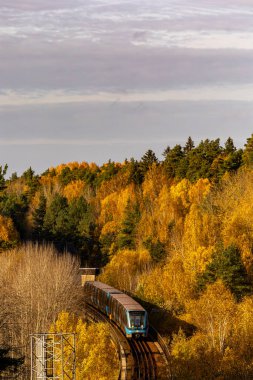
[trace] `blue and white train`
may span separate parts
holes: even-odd
[[[104,313],[117,324],[128,338],[132,338],[147,337],[148,333],[148,316],[146,311],[140,304],[124,293],[108,285],[98,281],[91,282],[90,280],[84,283],[84,287],[86,302],[92,305]]]

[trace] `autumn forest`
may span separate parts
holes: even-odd
[[[150,320],[163,335],[169,347],[171,378],[177,380],[190,379],[253,379],[253,139],[253,135],[245,141],[244,149],[237,149],[229,137],[222,147],[220,140],[203,140],[197,146],[190,136],[185,144],[166,148],[160,161],[152,150],[148,150],[139,161],[133,158],[120,163],[109,161],[98,167],[95,163],[73,162],[53,167],[38,176],[30,166],[22,175],[8,174],[8,163],[0,166],[0,275],[2,307],[0,313],[1,338],[0,345],[0,371],[17,371],[21,367],[23,379],[27,378],[29,350],[29,334],[43,329],[48,331],[79,330],[80,351],[77,360],[77,379],[117,379],[117,357],[113,347],[99,359],[94,367],[94,358],[110,344],[108,333],[103,325],[88,325],[81,319],[83,303],[78,270],[80,266],[100,267],[100,280],[133,295],[150,312]]]

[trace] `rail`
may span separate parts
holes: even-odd
[[[131,340],[130,346],[134,355],[136,364],[134,378],[135,379],[156,380],[157,378],[156,370],[157,366],[155,361],[152,347],[150,346],[148,341],[142,340]]]
[[[86,303],[86,318],[93,321],[97,322],[101,321],[107,323],[109,327],[111,337],[116,347],[119,357],[120,364],[118,380],[129,380],[133,378],[134,366],[134,360],[132,355],[130,346],[127,339],[115,324],[111,323],[107,317],[102,313],[92,306]]]
[[[170,366],[171,361],[171,357],[168,346],[164,339],[163,338],[156,329],[152,326],[150,326],[149,333],[151,337],[155,340],[160,348],[163,355],[164,355],[164,359],[166,362],[166,366],[167,370],[166,371],[166,375],[168,380],[170,379],[171,380],[173,379],[173,375],[171,371],[171,364]]]
[[[149,380],[172,379],[168,368],[169,360],[169,352],[166,344],[160,334],[151,326],[149,336],[147,339],[128,340],[126,337],[114,322],[109,320],[108,317],[89,304],[86,304],[86,317],[91,320],[96,322],[101,321],[108,323],[110,330],[111,337],[115,345],[118,352],[120,362],[119,375],[118,380]]]

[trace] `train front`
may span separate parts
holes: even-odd
[[[135,310],[133,311],[128,311],[127,316],[127,318],[128,322],[126,327],[125,325],[126,335],[128,338],[132,338],[147,337],[148,333],[148,323],[147,312],[144,310]]]

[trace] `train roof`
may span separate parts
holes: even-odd
[[[136,301],[132,298],[126,294],[115,288],[107,284],[103,283],[99,281],[91,281],[87,283],[107,293],[111,293],[111,298],[115,299],[118,302],[123,305],[124,308],[128,311],[145,311],[145,309]]]
[[[90,281],[89,284],[108,293],[119,294],[124,294],[121,291],[107,284],[97,281]]]
[[[123,293],[119,294],[112,294],[112,298],[113,298],[123,305],[124,308],[129,311],[145,311],[145,309],[136,301],[129,296]]]

